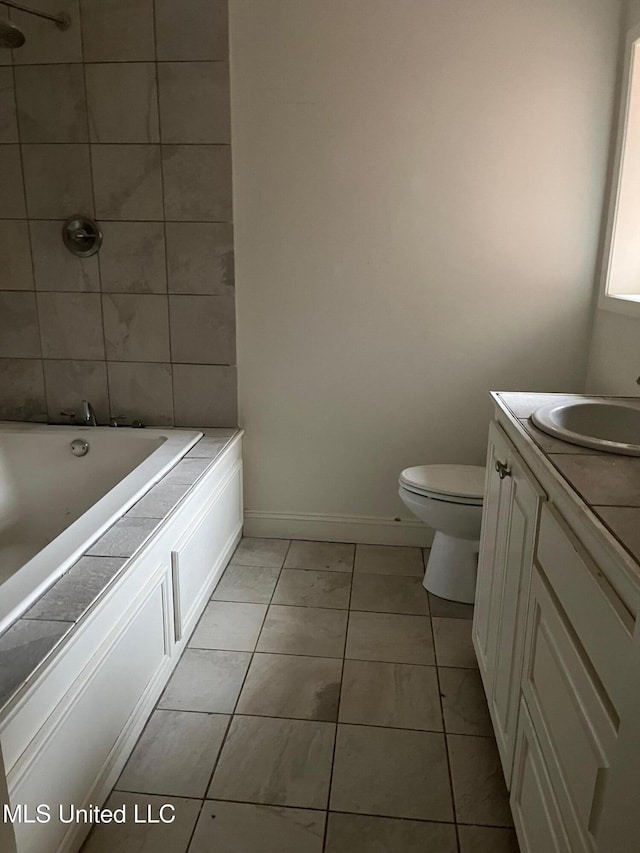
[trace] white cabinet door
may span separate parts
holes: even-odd
[[[611,757],[611,766],[604,787],[599,825],[596,829],[597,851],[614,851],[618,853],[638,853],[640,833],[640,809],[636,806],[640,801],[640,727],[638,722],[640,718],[640,622],[636,627],[631,658],[626,673],[628,687],[626,696],[620,707],[621,721],[615,752]]]
[[[527,600],[540,505],[546,496],[499,426],[493,422],[490,427],[487,463],[489,467],[483,515],[473,633],[473,639],[507,785],[510,785],[520,693],[520,685]]]
[[[589,853],[596,849],[595,836],[600,811],[602,791],[617,738],[617,716],[576,634],[537,564],[533,571],[527,625],[522,683],[522,690],[563,822],[572,853]],[[522,821],[525,828],[537,822],[539,816],[522,811]]]
[[[521,853],[574,853],[565,831],[559,809],[535,732],[528,711],[525,700],[521,700],[510,801]]]

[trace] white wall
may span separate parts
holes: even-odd
[[[630,396],[640,396],[640,386],[637,381],[640,377],[640,319],[603,310],[597,310],[591,342],[589,361],[589,369],[586,386],[588,393]]]
[[[614,394],[632,396],[640,396],[640,386],[636,383],[640,375],[640,318],[597,309],[595,317],[589,356],[589,366],[586,386],[588,392],[596,394]],[[630,0],[625,5],[625,17],[623,30],[640,25],[640,0]],[[617,114],[612,124],[612,152],[617,128]],[[607,188],[606,202],[610,193]],[[616,110],[620,107],[616,103]],[[620,66],[619,73],[623,70]]]
[[[233,147],[237,266],[238,351],[240,424],[246,428],[246,498],[251,532],[349,538],[357,528],[319,524],[316,516],[410,517],[395,493],[398,472],[407,465],[440,462],[484,463],[490,389],[581,390],[585,378],[586,346],[611,115],[619,14],[616,0],[230,0]],[[377,527],[363,525],[359,537],[374,542]],[[390,529],[382,526],[377,539],[392,542]]]

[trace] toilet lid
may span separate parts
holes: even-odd
[[[480,466],[437,464],[412,467],[404,470],[400,476],[400,483],[410,490],[461,498],[476,500],[482,500],[484,492],[485,474],[485,468]]]

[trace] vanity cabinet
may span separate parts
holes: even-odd
[[[640,832],[640,630],[635,619],[640,609],[640,567],[630,559],[512,414],[499,407],[490,431],[473,639],[505,776],[521,853],[638,853]]]
[[[473,628],[473,641],[492,720],[505,777],[509,782],[514,753],[525,623],[522,617],[526,607],[540,506],[545,494],[501,428],[493,422],[490,428],[487,462],[487,472]]]

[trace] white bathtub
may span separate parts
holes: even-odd
[[[0,633],[25,610],[62,574],[199,440],[201,432],[178,430],[56,426],[2,423],[0,427]],[[80,458],[72,454],[70,444],[77,437],[89,443],[89,452]]]

